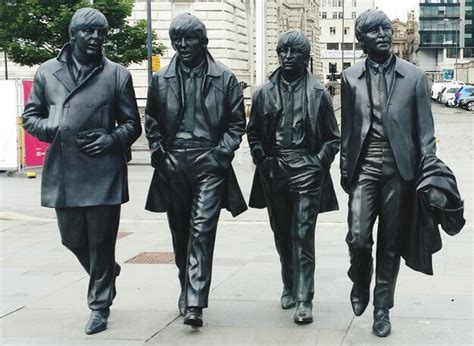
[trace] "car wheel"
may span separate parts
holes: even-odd
[[[474,111],[474,102],[469,102],[466,107],[467,110],[470,111]]]

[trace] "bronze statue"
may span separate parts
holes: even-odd
[[[368,58],[344,71],[342,77],[341,159],[340,163],[342,188],[349,194],[348,234],[346,240],[349,247],[351,265],[348,274],[353,283],[350,299],[354,312],[358,317],[366,310],[370,296],[370,286],[373,269],[372,250],[373,240],[372,231],[375,220],[378,216],[378,225],[374,298],[374,314],[373,333],[381,338],[391,333],[389,309],[393,307],[395,286],[400,264],[400,259],[404,246],[403,232],[409,227],[411,202],[418,170],[423,157],[434,156],[436,152],[433,121],[430,105],[430,99],[426,76],[419,68],[395,56],[391,51],[393,30],[390,19],[381,10],[368,10],[358,16],[355,23],[356,36]]]
[[[92,314],[84,330],[88,335],[106,330],[111,305],[116,294],[115,281],[121,268],[115,261],[115,244],[119,224],[121,204],[128,201],[127,168],[126,156],[131,145],[141,135],[141,127],[131,75],[124,67],[108,60],[101,52],[108,29],[108,23],[104,15],[96,9],[82,8],[75,12],[69,24],[70,42],[65,45],[57,58],[45,62],[38,69],[23,115],[23,128],[40,140],[50,143],[43,170],[41,202],[42,206],[55,208],[63,244],[75,254],[89,276],[88,304]]]
[[[181,288],[178,304],[179,310],[184,317],[184,324],[196,327],[203,326],[202,309],[207,307],[211,280],[213,251],[220,209],[225,206],[235,216],[247,209],[231,164],[235,150],[239,147],[245,128],[243,94],[235,76],[227,67],[214,60],[207,48],[208,40],[204,24],[196,17],[187,13],[179,14],[171,23],[168,33],[176,53],[169,65],[154,75],[148,92],[145,129],[151,152],[151,164],[155,168],[145,209],[156,212],[167,212]]]
[[[252,156],[256,167],[249,205],[256,208],[267,208],[277,251],[280,257],[283,286],[281,305],[283,309],[296,308],[294,319],[295,323],[309,323],[313,322],[312,305],[314,290],[315,252],[314,245],[315,226],[318,213],[339,209],[329,170],[330,166],[339,148],[340,139],[338,126],[334,114],[331,97],[321,84],[307,69],[310,56],[310,43],[302,32],[291,31],[282,35],[276,48],[281,66],[270,76],[268,81],[254,94],[247,132]]]

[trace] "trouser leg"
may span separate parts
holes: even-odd
[[[86,215],[89,244],[90,264],[90,277],[88,295],[88,302],[90,310],[101,310],[106,309],[111,306],[114,296],[114,290],[117,265],[115,261],[115,247],[120,217],[121,205],[114,205],[110,206],[100,206],[86,207]]]
[[[293,206],[286,186],[283,181],[279,180],[274,174],[272,179],[266,173],[261,173],[262,185],[271,227],[274,236],[275,246],[279,256],[281,265],[281,275],[283,284],[286,290],[293,292],[294,282],[293,257],[293,248],[291,231],[292,215]]]
[[[293,210],[292,225],[293,251],[293,266],[295,269],[295,297],[297,301],[312,301],[314,294],[315,249],[315,228],[317,216],[319,208],[319,195],[302,193],[299,193],[294,196],[295,201]]]
[[[187,266],[186,295],[187,306],[204,308],[208,306],[208,297],[211,283],[213,254],[218,220],[220,214],[224,183],[223,171],[222,174],[204,173],[195,180],[192,196],[191,220],[190,225],[189,250]]]
[[[377,241],[376,282],[374,293],[374,307],[389,309],[394,306],[394,297],[395,287],[400,265],[400,258],[401,234],[407,220],[406,214],[407,214],[406,206],[409,199],[410,184],[402,180],[399,174],[392,155],[384,156],[384,176],[386,179],[381,190],[381,208],[379,216],[379,223]]]
[[[285,166],[288,173],[288,185],[293,206],[292,215],[291,234],[293,245],[293,262],[295,281],[295,297],[297,301],[312,301],[314,294],[315,249],[315,229],[316,221],[319,210],[321,187],[323,183],[323,170],[318,166],[309,155],[303,156],[290,156],[285,159]]]
[[[87,230],[85,212],[84,208],[56,208],[57,221],[61,236],[62,244],[72,252],[77,258],[82,266],[89,275],[90,273],[90,263]]]
[[[114,282],[118,266],[115,261],[115,246],[120,216],[120,205],[103,206],[68,208],[56,208],[57,218],[63,244],[75,254],[81,264],[89,275],[88,302],[90,309],[95,310],[100,310],[108,308],[112,303],[114,292]]]
[[[169,176],[164,184],[168,189],[168,200],[167,213],[168,221],[171,232],[176,266],[178,267],[181,290],[184,290],[186,277],[186,271],[188,252],[188,246],[191,211],[191,186],[187,179],[185,172],[186,166],[186,157],[184,149],[183,151],[174,151],[168,154],[174,168],[173,173]]]
[[[346,243],[348,244],[350,257],[350,266],[348,274],[353,283],[363,288],[369,288],[373,271],[373,266],[372,251],[373,241],[372,232],[374,223],[378,213],[378,177],[377,166],[372,165],[373,162],[367,162],[361,166],[361,171],[357,180],[350,190],[348,209],[348,223],[349,229],[346,238]]]

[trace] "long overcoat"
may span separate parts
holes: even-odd
[[[231,164],[235,152],[238,148],[245,130],[245,114],[242,89],[239,85],[235,76],[226,66],[214,60],[208,52],[207,57],[207,68],[201,91],[203,111],[213,136],[218,142],[212,153],[217,162],[225,169],[224,195],[222,207],[228,209],[235,216],[245,211],[247,207]],[[160,174],[160,164],[162,159],[172,143],[183,117],[184,109],[184,95],[177,70],[178,66],[178,56],[175,55],[168,66],[163,68],[153,76],[148,93],[145,115],[145,129],[152,157],[152,165],[155,169],[151,183],[145,208],[150,211],[157,212],[165,212],[167,207],[167,200],[168,196],[167,183]]]
[[[42,206],[60,208],[105,205],[115,205],[124,203],[129,200],[127,178],[127,153],[131,145],[140,135],[142,130],[130,73],[122,66],[112,62],[103,56],[99,64],[83,81],[76,85],[69,69],[69,62],[71,58],[71,47],[68,43],[62,50],[58,57],[43,63],[37,70],[32,88],[23,115],[23,126],[26,131],[41,140],[50,143],[43,168],[41,202]],[[92,157],[78,149],[77,142],[77,133],[100,128],[113,136],[115,142],[113,149],[99,157]]]
[[[306,82],[306,90],[304,104],[306,130],[308,135],[310,152],[317,155],[325,170],[321,195],[320,213],[329,211],[338,210],[338,204],[329,170],[331,164],[339,150],[340,138],[339,130],[333,109],[331,97],[321,84],[312,74],[308,72]],[[271,146],[275,137],[277,126],[281,118],[283,109],[279,86],[279,79],[282,71],[279,67],[253,96],[251,114],[247,130],[247,134],[252,156],[257,165],[271,150]],[[255,170],[249,204],[253,208],[262,208],[266,206],[259,170]]]
[[[415,178],[421,158],[427,155],[436,155],[433,118],[431,111],[431,102],[426,75],[421,69],[406,61],[396,58],[394,71],[393,85],[389,87],[390,92],[388,96],[387,108],[383,115],[384,128],[392,149],[396,164],[400,174],[404,180],[409,181]],[[359,158],[372,123],[371,103],[368,88],[368,74],[366,70],[366,62],[361,62],[343,71],[341,79],[341,99],[342,103],[341,118],[341,142],[340,167],[342,176],[350,182],[354,179],[358,165]]]

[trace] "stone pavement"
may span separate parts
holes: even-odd
[[[372,311],[370,306],[362,317],[354,317],[349,301],[350,282],[346,275],[349,259],[345,243],[347,198],[338,186],[338,160],[332,169],[341,210],[319,216],[316,234],[316,257],[314,323],[300,327],[292,321],[293,311],[283,311],[279,304],[281,286],[279,264],[265,210],[250,210],[234,219],[225,210],[222,214],[217,236],[209,308],[204,311],[204,327],[198,331],[183,325],[177,310],[179,287],[175,266],[171,264],[134,264],[125,262],[142,252],[172,252],[171,239],[165,215],[146,212],[143,208],[152,170],[146,165],[130,165],[130,183],[131,201],[123,206],[120,238],[117,243],[117,259],[122,265],[122,272],[117,282],[118,295],[113,305],[108,330],[89,337],[82,332],[90,313],[86,304],[87,277],[73,255],[61,245],[53,210],[39,207],[40,179],[27,179],[0,175],[1,198],[0,205],[0,268],[1,272],[0,341],[1,345],[128,345],[159,344],[219,344],[368,345],[473,345],[473,337],[473,175],[472,140],[458,135],[473,125],[472,119],[442,114],[437,117],[437,132],[440,137],[439,152],[456,174],[466,203],[467,226],[456,237],[449,237],[442,231],[443,249],[434,255],[434,277],[419,274],[402,265],[397,286],[395,307],[391,311],[392,335],[384,340],[371,335]],[[235,160],[235,169],[244,193],[248,197],[253,171],[245,142]],[[445,148],[464,146],[464,155],[459,150],[451,151]]]

